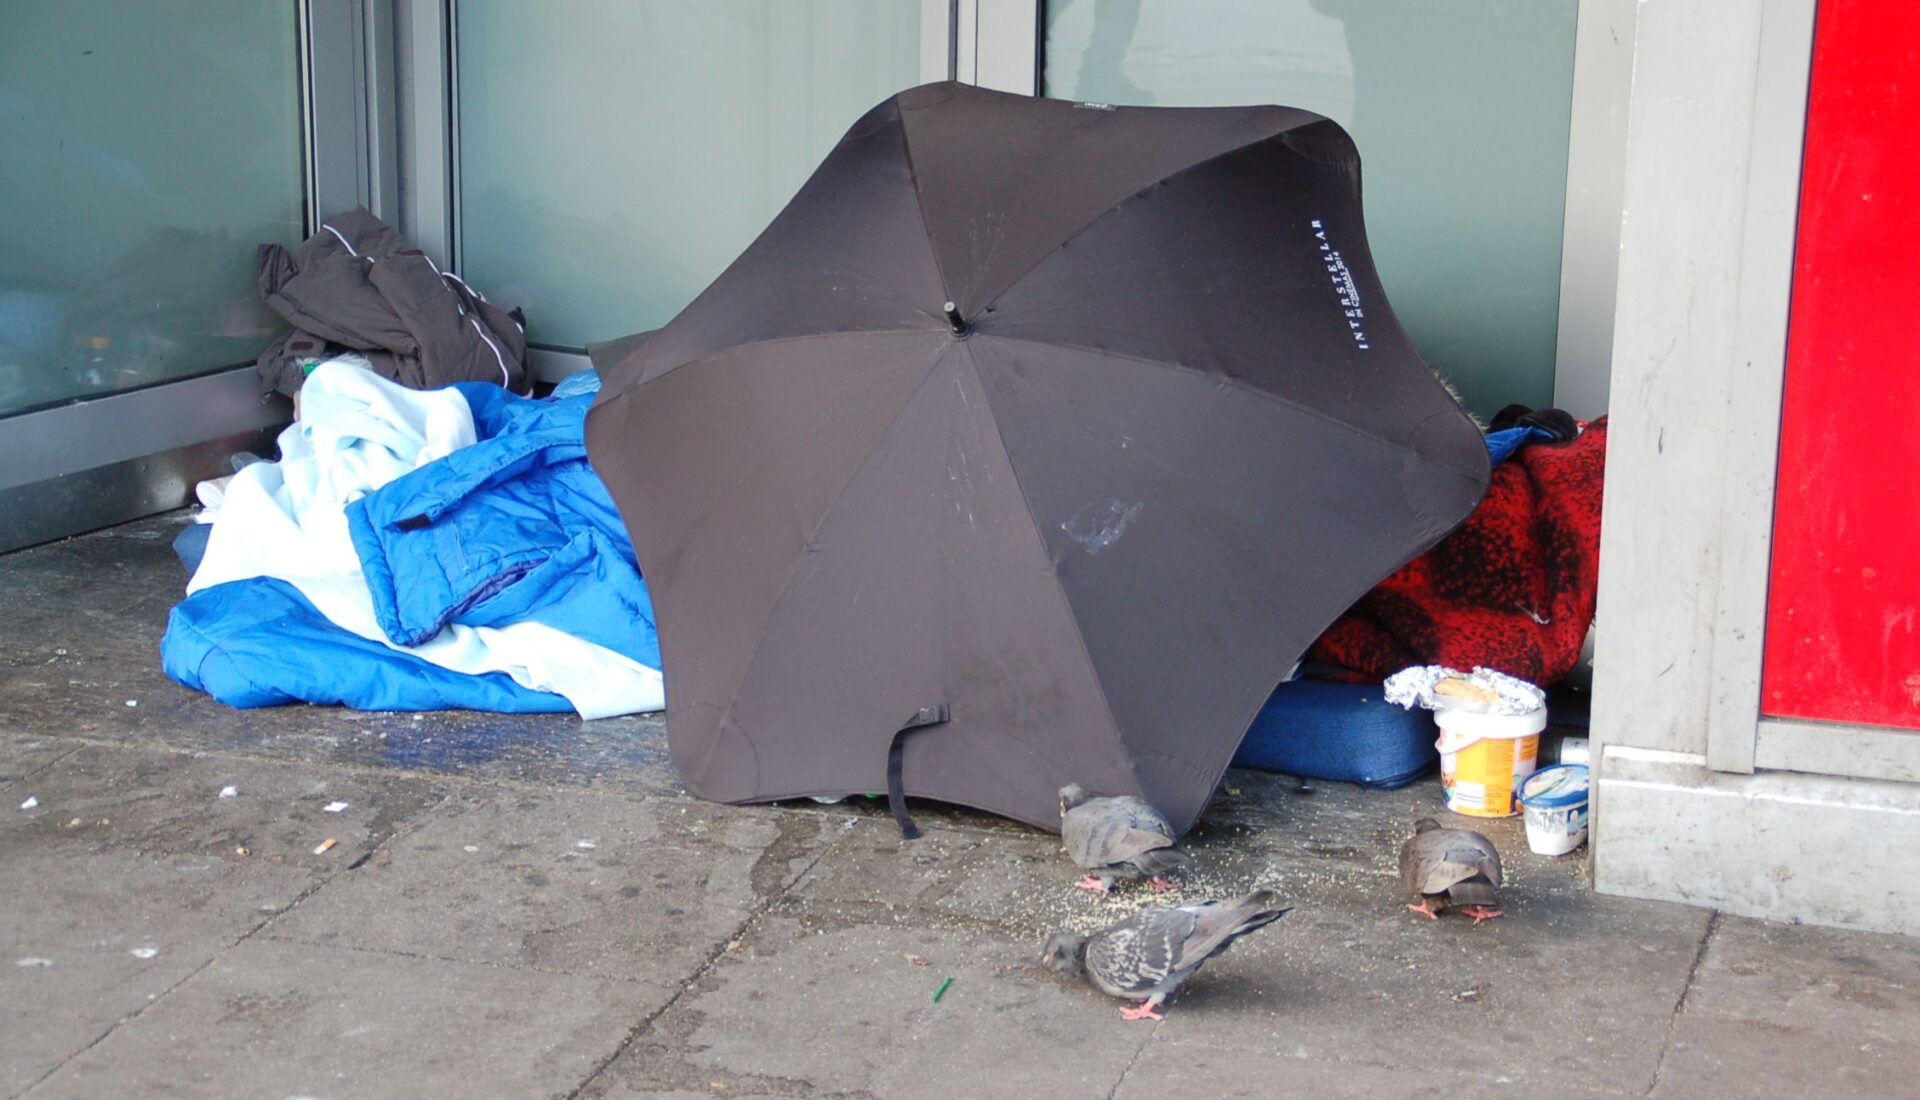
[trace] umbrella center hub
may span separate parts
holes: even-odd
[[[972,328],[961,315],[954,302],[949,301],[944,304],[944,312],[952,332],[956,337],[964,338],[970,334]]]

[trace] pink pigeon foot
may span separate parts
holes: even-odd
[[[1472,917],[1476,926],[1485,921],[1498,918],[1503,915],[1503,910],[1497,907],[1475,906],[1464,907],[1463,912]]]
[[[1163,877],[1156,877],[1149,880],[1147,884],[1151,889],[1158,891],[1163,891],[1177,889],[1179,885]]]
[[[1123,1019],[1133,1021],[1142,1019],[1163,1020],[1164,1016],[1156,1011],[1156,1007],[1153,1002],[1149,1001],[1132,1008],[1124,1008],[1120,1009]]]
[[[1106,894],[1109,889],[1107,883],[1096,877],[1090,875],[1084,877],[1075,884],[1080,889]]]
[[[1438,920],[1439,905],[1434,898],[1424,898],[1420,904],[1408,904],[1407,909],[1421,914],[1432,920]]]

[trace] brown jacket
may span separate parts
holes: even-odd
[[[366,210],[357,209],[324,221],[321,230],[291,253],[279,245],[261,245],[258,251],[259,285],[264,300],[295,327],[263,352],[256,365],[269,387],[291,395],[300,388],[310,363],[348,349],[366,355],[378,374],[420,390],[462,381],[492,381],[520,393],[527,389],[525,325],[517,310],[510,312],[492,304],[452,273],[440,271],[430,259]]]

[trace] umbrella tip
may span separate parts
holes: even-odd
[[[946,317],[952,330],[955,335],[965,335],[968,330],[968,326],[958,310],[955,302],[949,301],[944,303],[944,309]]]

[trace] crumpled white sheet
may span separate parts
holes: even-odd
[[[586,719],[664,709],[662,673],[608,649],[538,623],[518,623],[503,627],[448,626],[428,642],[411,648],[394,645],[380,628],[346,521],[345,506],[396,478],[477,441],[470,408],[457,390],[416,391],[388,381],[348,359],[318,364],[303,383],[299,419],[279,436],[280,462],[256,462],[235,473],[209,503],[214,523],[204,557],[188,585],[188,594],[226,582],[268,576],[290,583],[335,625],[451,670],[475,674],[503,672],[525,687],[560,694]]]

